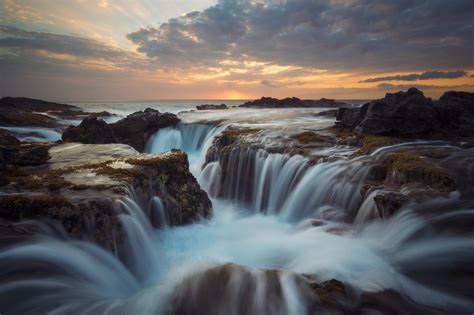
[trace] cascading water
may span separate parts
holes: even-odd
[[[279,214],[285,219],[296,221],[313,216],[333,219],[337,218],[342,219],[347,214],[351,215],[356,212],[361,200],[360,189],[369,169],[362,161],[353,160],[349,161],[326,162],[310,165],[309,160],[299,155],[275,154],[270,154],[263,150],[250,149],[234,150],[224,157],[224,164],[226,177],[222,179],[222,196],[227,199],[241,201],[256,212]]]
[[[419,303],[441,308],[457,314],[470,313],[474,307],[470,282],[458,288],[448,271],[455,265],[469,266],[474,258],[474,242],[472,238],[439,233],[430,228],[433,222],[474,217],[474,210],[467,209],[421,218],[408,209],[387,220],[367,223],[364,219],[355,229],[349,224],[340,221],[343,216],[354,215],[362,202],[359,192],[363,179],[367,174],[366,157],[313,164],[303,157],[268,153],[257,150],[234,150],[225,161],[214,160],[203,167],[205,154],[214,137],[222,128],[203,125],[181,125],[176,128],[162,129],[148,143],[147,152],[154,153],[175,148],[188,152],[193,173],[213,196],[222,195],[226,198],[213,198],[214,215],[212,219],[190,225],[157,229],[152,226],[163,226],[166,219],[166,210],[160,200],[153,196],[142,196],[132,191],[117,203],[125,212],[119,216],[124,232],[124,259],[119,259],[90,242],[65,240],[56,234],[0,251],[0,309],[3,314],[102,314],[304,314],[309,312],[314,301],[306,282],[299,274],[314,274],[322,281],[336,278],[353,286],[358,290],[370,292],[392,289]],[[440,285],[433,288],[417,277],[422,269],[430,269],[430,275],[438,275]],[[314,217],[328,219],[315,225]]]

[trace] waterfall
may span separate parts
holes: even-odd
[[[280,215],[288,220],[298,221],[310,217],[320,217],[328,219],[342,219],[347,215],[351,216],[355,214],[361,201],[360,189],[369,169],[362,160],[342,160],[330,162],[322,162],[312,166],[308,159],[298,155],[291,156],[287,154],[271,153],[262,150],[248,148],[244,149],[234,149],[227,156],[217,157],[217,161],[225,168],[225,176],[221,178],[221,195],[228,199],[243,202],[254,211]]]
[[[336,278],[368,293],[391,289],[401,292],[419,303],[447,309],[454,313],[462,314],[472,309],[474,303],[460,294],[470,289],[472,278],[459,288],[448,271],[455,265],[469,267],[474,257],[474,243],[473,238],[439,234],[429,229],[430,222],[447,220],[451,217],[473,218],[473,209],[423,219],[410,212],[403,212],[388,220],[372,222],[359,230],[350,232],[344,225],[296,226],[272,216],[257,214],[244,216],[241,210],[229,204],[217,204],[219,210],[212,221],[161,230],[152,230],[147,222],[141,227],[142,213],[137,213],[139,201],[128,197],[120,203],[127,210],[121,218],[127,238],[127,244],[134,252],[128,254],[124,262],[92,243],[81,241],[64,242],[50,238],[42,238],[0,251],[0,306],[6,314],[38,313],[43,314],[74,313],[87,314],[167,314],[170,310],[181,311],[185,314],[229,314],[229,310],[255,315],[263,313],[306,314],[315,299],[307,283],[295,274],[316,274],[321,281]],[[415,279],[428,268],[431,275],[436,274],[442,286],[432,288]],[[239,265],[229,268],[228,262]],[[29,272],[33,265],[37,272]]]
[[[204,162],[207,149],[211,144],[214,136],[223,130],[226,126],[213,126],[205,124],[191,124],[181,123],[174,127],[170,127],[161,129],[151,136],[145,147],[145,153],[154,153],[154,154],[166,152],[172,149],[179,149],[187,153],[191,168],[191,171],[195,176],[200,173],[202,166]]]
[[[324,161],[315,164],[303,156],[273,153],[253,148],[235,149],[204,163],[206,153],[214,138],[223,128],[200,124],[181,124],[176,127],[162,129],[150,138],[146,152],[156,153],[175,148],[187,151],[193,173],[213,198],[214,215],[212,219],[185,226],[169,227],[166,206],[159,197],[130,189],[128,195],[116,201],[123,239],[117,256],[90,242],[66,239],[61,228],[42,229],[43,233],[27,242],[0,249],[0,311],[9,314],[174,314],[312,314],[318,301],[303,274],[314,275],[321,281],[337,279],[353,287],[356,293],[392,290],[413,301],[457,314],[470,313],[474,307],[472,295],[474,239],[454,233],[441,233],[433,227],[439,225],[459,228],[459,222],[473,222],[474,210],[459,207],[454,195],[443,201],[435,200],[419,206],[426,210],[440,204],[447,208],[423,217],[416,215],[418,209],[409,207],[385,220],[367,221],[375,213],[374,190],[364,201],[360,191],[370,169],[368,163],[397,148],[384,148],[372,155],[348,160]],[[31,222],[15,223],[18,228]],[[355,216],[357,225],[349,224]]]

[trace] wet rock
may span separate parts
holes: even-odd
[[[341,102],[336,101],[332,99],[327,99],[323,98],[319,100],[302,100],[298,98],[294,97],[282,99],[278,99],[269,97],[263,97],[257,100],[247,102],[239,106],[240,107],[270,108],[279,108],[302,107],[322,107],[320,108],[329,107],[333,107],[350,106],[349,104]]]
[[[397,185],[402,185],[413,182],[419,182],[424,184],[424,185],[444,191],[451,191],[456,190],[457,186],[456,180],[451,176],[447,170],[433,163],[426,158],[418,155],[407,152],[396,152],[388,155],[383,163],[388,167],[388,175],[385,182]]]
[[[362,122],[364,118],[370,103],[367,103],[360,107],[352,107],[354,108],[343,107],[339,108],[338,113],[336,117],[336,125],[341,127],[344,129],[351,131]]]
[[[20,166],[36,166],[41,165],[46,163],[50,157],[48,153],[49,146],[41,144],[27,144],[23,145],[5,146],[0,146],[0,156],[3,163],[8,164]]]
[[[15,145],[20,144],[20,142],[12,133],[7,130],[3,129],[0,129],[0,145],[4,146],[7,145]]]
[[[160,129],[176,125],[180,121],[175,114],[167,113],[160,113],[159,111],[148,108],[143,111],[136,112],[115,123],[109,124],[95,117],[84,119],[82,123],[78,126],[71,126],[64,131],[63,136],[63,141],[78,142],[92,144],[117,143],[127,144],[142,152],[146,143],[150,136]]]
[[[85,118],[80,125],[76,127],[72,126],[66,129],[61,137],[65,141],[70,141],[83,143],[90,144],[98,144],[117,143],[112,127],[103,120],[96,117],[92,117],[88,118]]]
[[[173,291],[170,304],[164,309],[163,314],[219,314],[228,313],[230,309],[235,314],[249,315],[270,314],[416,314],[445,314],[440,310],[420,305],[392,290],[386,290],[378,292],[359,292],[347,284],[335,279],[317,283],[314,276],[300,275],[285,271],[252,269],[232,264],[226,264],[220,266],[210,267],[206,270],[196,271],[179,284]],[[290,289],[292,293],[290,298],[288,293]],[[291,298],[295,296],[299,299]]]
[[[405,205],[409,200],[407,196],[397,192],[391,191],[379,191],[374,198],[377,209],[381,218],[389,218]]]
[[[435,106],[435,108],[440,125],[445,131],[457,133],[463,136],[472,136],[474,133],[474,93],[450,91],[443,94]]]
[[[104,117],[113,115],[107,112],[95,113],[84,112],[76,106],[45,101],[34,99],[18,97],[4,97],[0,99],[0,126],[34,127],[39,127],[52,128],[63,127],[62,122],[58,119],[75,119],[88,116],[90,115]]]
[[[387,93],[383,99],[375,100],[358,108],[340,108],[336,118],[336,125],[343,129],[364,135],[389,135],[399,137],[433,137],[453,139],[458,138],[472,138],[474,130],[474,93],[449,91],[445,93],[437,102],[433,102],[430,98],[426,98],[422,92],[415,88],[410,88],[407,92]]]
[[[196,106],[197,111],[198,110],[219,110],[228,109],[227,105],[225,104],[216,105],[214,104],[203,104]]]
[[[0,219],[12,221],[35,218],[53,220],[60,223],[68,233],[75,237],[91,239],[111,251],[120,239],[121,231],[116,215],[127,210],[115,201],[132,195],[140,207],[147,213],[153,213],[151,197],[158,196],[163,202],[166,222],[158,222],[151,216],[150,220],[158,226],[165,223],[173,225],[187,224],[211,214],[211,204],[207,196],[190,172],[186,154],[180,151],[174,151],[160,155],[143,155],[128,146],[119,144],[93,145],[72,143],[54,146],[48,150],[51,158],[45,166],[9,169],[1,174],[9,180],[0,183]]]
[[[306,131],[301,133],[300,133],[295,136],[296,139],[303,144],[307,144],[321,142],[326,142],[328,141],[328,137],[324,136],[321,135],[311,131]]]
[[[407,92],[387,93],[383,99],[373,101],[364,105],[358,109],[341,109],[338,116],[341,126],[349,129],[353,129],[356,133],[380,135],[410,135],[427,133],[433,130],[436,119],[436,114],[431,99],[424,97],[423,93],[415,88],[410,88]]]
[[[291,291],[300,298],[301,303],[306,303],[309,310],[314,299],[312,292],[302,277],[292,273],[276,270],[259,270],[247,268],[231,264],[226,264],[204,270],[188,277],[174,290],[170,304],[164,314],[208,314],[208,315],[229,313],[243,315],[272,314],[292,314],[295,310],[293,302],[286,297],[283,288],[284,282],[292,282]]]
[[[314,115],[317,116],[323,116],[332,117],[336,117],[339,111],[338,109],[334,109],[332,110],[328,110],[322,111]]]

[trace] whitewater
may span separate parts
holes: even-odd
[[[376,292],[391,288],[420,304],[449,310],[456,313],[466,313],[474,309],[473,301],[456,293],[457,285],[448,275],[449,268],[456,264],[471,264],[474,257],[474,239],[434,231],[429,226],[434,222],[474,216],[474,210],[460,207],[448,213],[421,217],[409,205],[390,219],[379,218],[370,197],[362,201],[359,192],[369,171],[368,163],[400,147],[391,146],[378,150],[371,155],[348,159],[327,160],[314,164],[307,157],[280,153],[269,153],[263,149],[245,149],[232,151],[226,170],[217,157],[210,161],[206,155],[214,140],[229,125],[192,122],[160,130],[148,140],[145,152],[155,154],[179,148],[187,153],[191,171],[212,199],[213,216],[190,225],[174,227],[169,226],[166,210],[158,197],[150,196],[145,203],[132,188],[128,197],[116,202],[127,212],[119,217],[127,236],[123,256],[117,257],[90,242],[69,239],[59,227],[54,228],[38,222],[23,222],[17,224],[37,224],[44,236],[32,243],[23,244],[0,252],[0,274],[4,280],[0,285],[0,306],[12,313],[53,314],[166,314],[176,309],[176,304],[199,305],[201,314],[305,314],[312,301],[301,286],[305,275],[316,275],[319,281],[337,279],[349,284],[361,292]],[[229,280],[217,296],[210,284],[207,272],[224,266]],[[455,192],[437,202],[456,206],[460,195]],[[420,149],[448,144],[415,142],[403,145]],[[422,276],[427,270],[437,277],[437,286],[428,285]],[[20,271],[27,275],[22,279],[8,279],[8,273]],[[152,228],[150,216],[159,216],[161,223],[159,229]],[[44,272],[28,274],[31,265],[39,267]],[[184,307],[177,310],[184,314],[191,314],[193,309]],[[266,302],[270,299],[276,303],[271,306]]]

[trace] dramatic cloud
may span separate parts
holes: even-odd
[[[269,1],[221,0],[218,4],[200,12],[192,12],[155,27],[142,28],[129,34],[128,38],[138,46],[138,51],[158,60],[165,66],[186,67],[193,65],[217,66],[224,60],[253,60],[284,65],[295,65],[320,69],[343,70],[352,69],[403,70],[422,70],[430,68],[474,68],[473,49],[473,28],[474,0],[453,0],[448,3],[437,0],[414,0],[392,1],[356,0],[352,1],[322,0]]]
[[[29,32],[11,26],[0,25],[0,48],[6,49],[29,50],[42,50],[58,54],[65,54],[84,57],[103,58],[114,58],[126,56],[128,54],[119,50],[93,39],[84,38],[76,36],[62,35],[40,32]]]
[[[415,81],[419,80],[442,79],[455,79],[465,77],[468,75],[466,71],[457,70],[459,71],[449,71],[445,72],[439,71],[430,71],[424,72],[420,74],[413,74],[403,75],[389,76],[370,78],[359,82],[363,83],[370,83],[388,81]]]
[[[381,90],[398,90],[396,91],[403,90],[407,90],[412,87],[415,87],[422,90],[444,90],[442,91],[451,90],[472,90],[474,87],[474,85],[464,84],[466,85],[433,85],[427,84],[429,85],[421,84],[402,84],[396,85],[388,83],[382,83],[377,85],[377,88]]]
[[[135,0],[75,0],[55,2],[53,10],[50,0],[0,1],[0,95],[51,97],[98,98],[251,98],[269,94],[276,97],[298,96],[305,98],[370,98],[380,96],[383,88],[377,83],[395,81],[418,81],[430,79],[451,79],[449,89],[458,87],[473,91],[474,58],[473,22],[474,0],[402,0],[398,1],[380,0]],[[440,93],[431,86],[426,85],[434,96]],[[403,86],[389,85],[385,89],[395,89]]]

